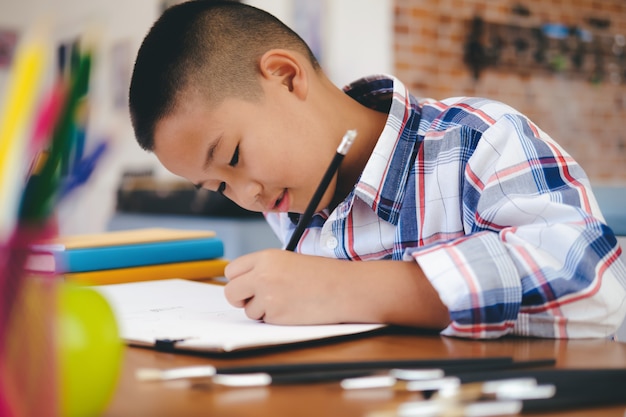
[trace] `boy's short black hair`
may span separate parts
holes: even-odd
[[[272,15],[254,7],[233,1],[193,0],[167,8],[150,30],[143,41],[136,58],[129,91],[129,109],[136,138],[142,148],[149,151],[154,150],[154,132],[156,123],[175,109],[180,100],[184,100],[186,93],[198,93],[213,105],[217,105],[228,96],[254,100],[262,95],[258,77],[258,60],[266,51],[276,48],[295,50],[302,53],[309,58],[315,69],[319,68],[318,62],[308,46],[298,35]]]

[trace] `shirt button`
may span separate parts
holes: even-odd
[[[326,244],[327,248],[331,249],[335,249],[338,245],[338,240],[333,236],[332,236],[327,239]]]

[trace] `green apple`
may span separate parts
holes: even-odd
[[[114,313],[105,298],[93,289],[62,282],[58,286],[58,303],[57,326],[58,378],[60,382],[60,417],[77,417],[98,416],[104,411],[115,389],[119,377],[123,353],[123,347]]]

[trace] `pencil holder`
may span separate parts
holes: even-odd
[[[57,364],[54,331],[54,311],[55,307],[54,282],[46,280],[25,279],[14,303],[3,343],[2,361],[3,379],[4,409],[0,414],[13,417],[32,416],[59,416],[59,396],[57,378]]]
[[[116,387],[122,360],[123,347],[114,313],[104,297],[94,289],[67,284],[60,275],[30,275],[24,268],[28,250],[24,245],[33,239],[14,239],[2,249],[2,298],[2,326],[0,354],[0,415],[8,417],[78,417],[100,415],[106,407]]]
[[[20,227],[7,241],[3,242],[0,254],[0,297],[2,297],[0,319],[0,382],[2,386],[0,390],[0,415],[12,417],[31,416],[57,416],[59,407],[58,402],[57,366],[54,329],[55,311],[56,307],[55,296],[56,280],[29,276],[24,269],[27,253],[27,245],[42,232],[29,227]]]

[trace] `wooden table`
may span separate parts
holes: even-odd
[[[410,393],[393,393],[387,390],[344,391],[335,383],[323,383],[253,388],[191,387],[183,381],[157,382],[140,382],[135,379],[135,369],[142,367],[166,368],[185,365],[208,364],[219,366],[280,363],[369,360],[384,359],[418,359],[511,356],[517,360],[556,358],[558,368],[588,368],[593,367],[626,368],[626,344],[605,340],[550,340],[507,338],[493,341],[471,341],[424,334],[404,329],[395,329],[356,338],[337,340],[331,342],[259,352],[224,356],[203,356],[175,353],[166,353],[142,348],[130,347],[126,349],[125,362],[117,391],[106,413],[105,417],[148,416],[212,416],[245,417],[316,416],[365,416],[370,412],[379,410],[409,398]],[[536,416],[625,417],[626,406],[609,406],[599,408],[564,411],[560,413],[532,414]]]
[[[360,337],[244,354],[203,356],[175,353],[167,353],[129,346],[125,352],[125,361],[117,390],[104,416],[109,417],[172,416],[191,417],[195,416],[264,417],[298,416],[333,417],[366,416],[369,412],[376,411],[410,398],[411,393],[393,393],[387,390],[344,391],[335,383],[323,383],[253,388],[191,387],[184,382],[140,382],[135,379],[135,370],[141,367],[165,368],[199,364],[209,364],[220,366],[278,363],[372,360],[381,359],[416,359],[510,356],[517,360],[556,358],[558,368],[626,367],[626,344],[605,340],[546,340],[509,338],[491,341],[474,341],[422,334],[408,329],[395,329]],[[626,406],[608,406],[581,410],[569,410],[558,413],[532,414],[536,416],[625,417]]]

